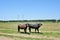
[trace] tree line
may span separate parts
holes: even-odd
[[[51,19],[49,20],[12,20],[4,21],[0,20],[0,22],[60,22],[60,20]]]

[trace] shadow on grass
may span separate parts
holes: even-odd
[[[30,35],[30,33],[26,32],[27,33],[23,32],[18,32],[22,34],[26,34]]]
[[[29,34],[27,35],[34,34],[43,34],[42,32],[38,32],[40,33],[36,32],[29,32],[31,33],[27,32],[26,33],[24,32],[20,32],[18,33],[25,34]]]
[[[33,34],[44,34],[41,32],[37,33],[39,32],[30,32]]]

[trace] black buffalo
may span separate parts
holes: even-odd
[[[43,26],[41,25],[43,24],[28,24],[29,30],[29,32],[31,32],[31,28],[34,29],[35,29],[35,33],[37,29],[38,33],[39,33],[39,27]]]
[[[20,29],[24,29],[25,34],[26,33],[27,25],[25,24],[19,24],[18,27],[18,32],[20,32]]]

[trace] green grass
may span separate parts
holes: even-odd
[[[12,38],[17,40],[18,39],[21,40],[53,40],[53,39],[41,38],[34,38],[28,37],[16,36],[8,35],[4,34],[0,34],[0,36],[3,36]],[[16,39],[16,38],[17,38],[17,39]]]
[[[44,36],[51,37],[55,37],[60,38],[60,31],[59,33],[60,29],[60,23],[47,22],[4,22],[6,23],[0,22],[0,32],[3,33],[16,34],[18,34],[17,29],[18,24],[29,23],[42,23],[43,24],[40,29],[41,33],[35,33],[33,29],[32,32],[30,35],[35,35],[40,37],[41,35]],[[14,36],[10,35],[0,34],[0,36],[5,36],[17,38],[24,40],[22,39],[31,40],[52,40],[54,39],[41,38],[34,38],[26,37],[18,36]],[[43,32],[45,31],[52,31],[50,32]],[[21,30],[21,32],[24,32],[24,30]],[[53,32],[56,31],[58,32]],[[24,33],[19,33],[22,34]],[[26,30],[28,31],[28,29]],[[28,33],[29,33],[30,32],[28,32]]]

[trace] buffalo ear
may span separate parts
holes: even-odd
[[[37,24],[41,26],[43,24]]]
[[[42,25],[42,24],[41,23],[41,25]]]
[[[28,24],[24,24],[27,26],[28,26]]]
[[[26,24],[25,24],[26,26],[28,25]]]

